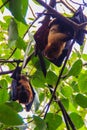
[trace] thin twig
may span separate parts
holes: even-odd
[[[4,2],[0,7],[0,9],[4,7],[10,0],[8,0]]]
[[[61,0],[61,3],[65,6],[71,11],[72,11],[74,14],[76,10],[74,9],[76,8],[72,8],[74,7],[70,5],[67,0],[66,1],[66,2],[63,0]]]
[[[29,5],[31,4],[28,4],[33,16],[34,16],[35,19],[36,17],[31,6]]]

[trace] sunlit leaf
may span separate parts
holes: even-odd
[[[30,26],[22,23],[23,22],[18,21],[17,23],[19,35],[22,39],[24,36],[24,35],[28,29],[29,27]]]
[[[63,86],[61,89],[61,93],[67,98],[68,98],[72,95],[73,91],[71,87],[69,86]]]
[[[20,49],[16,49],[16,50],[13,56],[14,56],[15,59],[20,59],[21,55],[21,50]]]
[[[4,11],[4,7],[0,9],[0,10],[3,14]],[[4,5],[3,4],[3,1],[1,0],[0,1],[0,6]]]
[[[87,54],[82,54],[82,56],[83,60],[87,61]]]
[[[8,91],[7,81],[5,79],[1,79],[3,80],[0,80],[0,103],[6,102],[9,98]]]

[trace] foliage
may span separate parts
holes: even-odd
[[[10,61],[19,60],[25,60],[25,58],[29,56],[34,50],[34,41],[32,37],[33,36],[36,29],[37,24],[33,25],[30,30],[29,29],[30,24],[28,25],[26,21],[26,14],[29,13],[28,6],[28,0],[9,0],[9,2],[2,8],[1,8],[0,12],[3,16],[3,20],[0,20],[0,129],[3,130],[18,130],[22,129],[24,130],[28,127],[29,129],[36,130],[60,130],[65,128],[66,126],[64,122],[63,116],[61,111],[58,105],[55,101],[52,102],[48,113],[47,114],[46,119],[43,119],[45,111],[45,106],[46,108],[47,104],[51,97],[51,93],[50,93],[48,84],[53,86],[55,87],[58,77],[59,74],[62,67],[58,67],[46,59],[44,58],[46,66],[47,71],[47,75],[45,79],[44,75],[43,75],[38,57],[34,56],[27,65],[27,67],[22,70],[22,73],[27,74],[34,89],[36,90],[37,94],[37,99],[35,107],[39,108],[37,109],[39,110],[35,110],[33,105],[31,112],[27,113],[27,125],[23,122],[25,121],[23,117],[18,113],[23,111],[23,106],[17,102],[14,102],[10,100],[10,88],[12,79],[11,78],[11,74],[7,74],[5,75],[4,76],[3,71],[7,71],[14,70],[16,66],[16,62],[12,62]],[[67,63],[60,81],[56,94],[60,99],[72,120],[78,130],[86,130],[87,128],[87,119],[86,115],[87,111],[87,60],[87,54],[83,53],[82,47],[81,46],[79,52],[75,51],[77,50],[72,51],[71,55]],[[11,12],[11,15],[3,15],[6,8]],[[33,4],[37,7],[42,7],[34,0],[32,0]],[[31,16],[29,16],[28,21],[29,19],[32,23],[34,21],[35,17]],[[0,5],[2,5],[5,1],[6,0],[1,0]],[[28,32],[29,30],[31,35],[30,36]],[[29,46],[29,43],[31,43],[31,46]],[[29,49],[27,53],[27,48]],[[85,44],[84,42],[83,49]],[[67,16],[69,15],[68,13]]]

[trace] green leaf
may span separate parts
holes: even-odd
[[[36,126],[35,130],[46,130],[46,126],[47,128],[45,121],[39,117],[38,116],[34,116],[34,121],[36,125]]]
[[[5,9],[4,7],[0,9],[1,12],[3,13]],[[1,0],[0,1],[0,6],[4,5],[3,4],[3,1]]]
[[[16,47],[20,49],[23,49],[25,52],[26,46],[26,45],[24,41],[21,37],[18,37],[16,44]]]
[[[48,113],[46,117],[45,121],[47,124],[47,130],[55,130],[61,125],[62,121],[62,120],[61,116],[57,115],[58,114]]]
[[[32,0],[36,5],[40,5],[36,0]]]
[[[20,59],[21,57],[21,50],[17,48],[13,56],[14,56],[15,59]]]
[[[9,36],[8,40],[11,41],[17,40],[18,36],[18,32],[17,25],[14,19],[12,18],[11,18],[8,30],[8,36]]]
[[[67,98],[70,98],[71,94],[72,96],[73,91],[71,87],[69,86],[64,86],[61,88],[61,92],[63,95],[64,96]]]
[[[4,4],[2,2],[2,0],[0,0],[0,5]]]
[[[57,76],[54,72],[50,71],[49,70],[46,76],[46,82],[51,85],[55,85],[55,84],[57,80]]]
[[[6,102],[9,98],[8,91],[7,87],[8,89],[7,82],[5,79],[1,79],[3,80],[0,80],[0,103]]]
[[[64,106],[67,111],[69,107],[69,100],[64,98],[62,98],[61,101]]]
[[[22,14],[25,18],[28,8],[28,0],[21,0],[21,4],[22,2],[21,7]]]
[[[23,111],[23,107],[18,103],[13,101],[9,102],[4,103],[7,105],[17,112],[19,112]]]
[[[87,108],[87,96],[85,96],[82,94],[77,94],[75,98],[76,101],[78,105],[84,108]]]
[[[18,32],[17,25],[14,19],[12,17],[11,19],[8,30],[8,44],[10,48],[13,47],[15,47],[17,39],[18,39]]]
[[[82,61],[80,59],[76,61],[72,66],[68,74],[68,76],[78,76],[82,68]]]
[[[87,61],[87,54],[82,54],[82,56],[83,60]]]
[[[70,117],[72,121],[78,130],[80,128],[84,125],[84,123],[81,116],[78,114],[74,112],[70,114]]]
[[[23,24],[23,23],[18,21],[17,23],[19,35],[22,39],[23,38],[25,33],[27,30],[29,26],[30,25]]]
[[[87,80],[87,71],[84,72],[86,73],[81,73],[78,78],[78,85],[81,92],[87,92],[87,86],[86,88]]]
[[[41,70],[39,72],[39,68],[34,74],[32,77],[32,80],[31,78],[33,86],[38,87],[40,88],[45,87],[45,81],[46,83],[45,78]]]
[[[12,0],[10,1],[9,2],[9,9],[14,17],[19,21],[23,22],[24,23],[25,23],[25,19],[24,18],[26,14],[28,6],[28,0],[23,1],[25,0]]]
[[[70,85],[74,91],[75,92],[79,92],[78,82],[77,84],[77,82],[73,80],[71,84]]]
[[[12,126],[17,125],[22,125],[23,124],[23,120],[12,108],[5,104],[0,104],[0,122],[5,124],[6,125]]]

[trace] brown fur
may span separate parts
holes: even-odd
[[[31,84],[30,86],[29,82],[25,76],[20,76],[20,79],[18,83],[19,83],[19,86],[17,86],[18,95],[18,99],[20,103],[28,104],[29,103],[33,100],[33,93],[31,88]],[[24,99],[20,98],[20,94],[21,95],[24,93],[27,98],[26,99],[24,102],[22,100]],[[23,94],[23,96],[24,96],[24,95]]]
[[[45,56],[49,59],[53,59],[57,58],[61,55],[64,48],[66,44],[66,42],[64,42],[64,39],[68,36],[66,34],[62,33],[60,33],[59,29],[59,25],[52,25],[49,31],[48,38],[48,42],[43,52]]]

